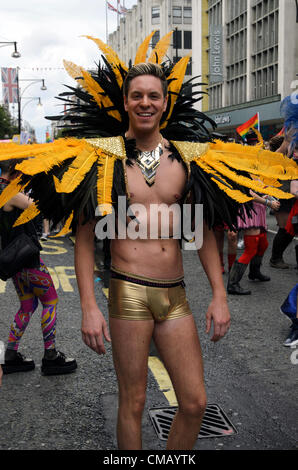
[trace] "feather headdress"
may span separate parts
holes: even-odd
[[[61,94],[58,98],[68,105],[68,112],[62,116],[53,116],[48,119],[59,121],[66,137],[47,144],[20,145],[10,144],[0,145],[0,161],[13,158],[26,159],[16,167],[22,174],[5,189],[0,197],[0,207],[21,190],[30,190],[35,203],[20,216],[16,224],[24,223],[36,216],[39,211],[55,224],[66,220],[62,233],[66,233],[77,224],[83,214],[83,220],[93,219],[96,212],[103,216],[110,213],[113,206],[117,208],[117,195],[129,196],[126,175],[126,163],[135,158],[135,143],[126,140],[123,136],[129,124],[123,101],[123,83],[129,69],[111,48],[98,39],[86,36],[95,43],[103,53],[103,65],[98,64],[97,71],[88,71],[70,62],[64,61],[65,69],[77,82],[77,87],[68,87],[69,91]],[[210,226],[223,221],[234,229],[236,219],[244,204],[248,207],[251,200],[250,189],[280,198],[293,197],[279,189],[281,180],[298,179],[297,163],[281,155],[263,150],[261,138],[258,146],[252,147],[214,141],[206,125],[208,123],[215,127],[215,123],[204,114],[194,109],[194,104],[201,99],[201,92],[192,90],[200,84],[193,81],[198,77],[184,82],[189,57],[184,57],[174,64],[169,60],[162,62],[170,41],[171,31],[158,42],[150,55],[148,50],[154,31],[143,42],[138,49],[135,59],[135,65],[145,61],[158,63],[163,70],[168,83],[168,104],[160,123],[161,134],[170,142],[173,157],[185,163],[189,177],[187,190],[192,189],[195,202],[204,204],[204,216]]]
[[[51,116],[47,119],[60,121],[59,126],[65,136],[96,137],[116,136],[124,133],[128,127],[128,117],[123,105],[123,83],[128,72],[129,67],[121,61],[115,51],[99,39],[89,36],[85,36],[96,44],[102,52],[103,65],[99,64],[96,71],[88,71],[68,61],[64,61],[65,70],[78,82],[78,87],[69,87],[70,91],[62,93],[57,97],[67,105],[67,112],[61,116]],[[169,139],[174,137],[182,140],[186,138],[199,141],[210,141],[210,134],[204,124],[208,121],[215,128],[215,123],[208,117],[193,108],[194,103],[202,99],[201,92],[189,92],[202,84],[191,81],[184,83],[186,68],[190,57],[185,57],[175,64],[169,60],[162,61],[169,47],[173,31],[168,33],[158,41],[149,55],[148,50],[155,30],[147,36],[139,47],[134,61],[135,65],[144,62],[158,63],[162,68],[168,82],[168,88],[169,100],[167,109],[162,117],[160,125],[163,136]],[[179,129],[179,133],[177,137],[177,129]]]

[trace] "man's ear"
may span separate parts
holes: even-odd
[[[126,112],[127,110],[127,98],[124,94],[123,98],[124,100],[124,108]]]
[[[165,98],[164,103],[163,112],[165,112],[167,107],[168,99],[168,94]]]

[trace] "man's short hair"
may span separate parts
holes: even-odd
[[[168,87],[168,83],[165,75],[163,70],[161,66],[155,63],[141,63],[131,67],[128,71],[127,75],[124,81],[123,90],[124,96],[128,96],[129,87],[132,80],[137,77],[143,75],[151,75],[156,77],[161,80],[162,89],[164,97],[168,96],[167,95]]]

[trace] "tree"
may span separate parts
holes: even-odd
[[[2,139],[7,138],[11,138],[14,134],[18,133],[18,128],[15,126],[13,124],[10,113],[7,111],[5,107],[1,106],[0,107],[0,138]]]

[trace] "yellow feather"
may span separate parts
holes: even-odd
[[[47,148],[47,152],[43,152],[33,158],[29,160],[26,160],[16,166],[16,169],[20,171],[25,174],[32,176],[42,172],[47,172],[51,170],[53,166],[58,165],[69,158],[75,157],[85,148],[92,149],[92,147],[84,141],[73,139],[60,139],[59,145]],[[75,140],[77,145],[73,145]]]
[[[260,176],[261,181],[266,185],[270,186],[279,187],[281,186],[281,184],[277,179],[273,178],[269,178],[262,176]]]
[[[97,190],[98,206],[100,206],[101,211],[101,215],[105,215],[112,212],[112,190],[113,182],[114,166],[116,157],[111,157],[107,155],[101,155],[98,160],[98,171]]]
[[[97,38],[95,38],[91,36],[86,35],[82,37],[85,37],[91,40],[96,43],[99,48],[104,54],[107,60],[110,64],[112,67],[118,84],[120,88],[122,87],[123,83],[123,79],[118,67],[121,66],[126,72],[127,70],[127,66],[121,61],[116,53],[111,47],[107,45],[101,40]]]
[[[97,158],[97,153],[93,148],[91,152],[89,148],[84,148],[81,152],[75,159],[71,164],[66,172],[63,176],[61,182],[57,177],[53,176],[54,181],[56,190],[59,193],[69,193],[75,190],[79,185],[88,171],[90,170],[93,164]]]
[[[135,58],[134,65],[138,65],[137,64],[146,62],[146,56],[151,39],[155,33],[157,31],[155,30],[149,34],[141,44],[138,49]]]
[[[235,169],[249,172],[249,173],[258,175],[258,176],[267,178],[283,180],[298,179],[298,166],[295,161],[286,157],[280,153],[272,152],[261,149],[256,146],[243,146],[239,144],[230,143],[226,144],[220,141],[210,144],[210,150],[208,158],[220,161],[227,164]]]
[[[212,177],[211,179],[216,183],[218,187],[222,190],[230,197],[240,203],[245,203],[252,200],[254,198],[247,196],[240,191],[238,190],[231,189],[225,185],[220,182],[216,179]]]
[[[32,203],[25,209],[15,222],[13,226],[14,227],[21,225],[28,222],[36,217],[40,212],[35,203]]]
[[[195,159],[198,161],[204,162],[212,168],[217,171],[219,175],[222,175],[241,185],[249,188],[257,192],[263,193],[269,195],[279,198],[283,198],[287,199],[293,197],[291,194],[282,191],[276,188],[270,187],[265,185],[260,181],[252,180],[244,176],[237,174],[222,163],[212,158],[212,152],[208,151],[207,153],[200,157],[200,159]]]
[[[1,144],[0,147],[0,160],[14,159],[21,158],[19,155],[21,155],[24,151],[24,146],[19,145],[19,144],[10,143],[8,144]]]
[[[253,130],[257,136],[258,140],[258,142],[257,146],[263,148],[264,148],[264,142],[263,138],[261,134],[257,129],[253,128]]]
[[[198,166],[199,166],[207,173],[208,173],[218,177],[216,178],[211,176],[211,180],[213,180],[221,190],[222,190],[230,197],[240,203],[244,203],[249,201],[253,199],[253,197],[248,196],[240,191],[240,190],[233,189],[228,182],[224,179],[222,175],[221,175],[213,169],[209,167],[206,163],[201,161],[200,159],[196,159],[196,162]],[[218,178],[220,178],[220,182]]]
[[[161,64],[164,56],[166,53],[170,45],[171,37],[173,33],[173,31],[171,31],[161,38],[156,45],[154,49],[151,53],[149,57],[148,62],[151,62]],[[157,61],[156,59],[157,56]]]
[[[76,79],[80,84],[95,100],[99,107],[113,107],[114,105],[108,96],[107,96],[102,88],[83,67],[77,65],[71,62],[64,60],[63,63],[66,70],[72,78]],[[111,110],[107,112],[120,121],[121,121],[120,113],[116,110]],[[77,78],[82,77],[84,78]]]
[[[187,65],[189,60],[189,56],[181,58],[173,68],[168,80],[173,79],[170,83],[168,89],[169,94],[169,98],[171,101],[170,108],[167,117],[165,121],[160,128],[162,129],[167,126],[167,122],[170,118],[175,104],[177,99],[177,95],[180,91],[182,85],[186,70]]]
[[[65,69],[69,75],[80,83],[80,85],[84,87],[84,80],[82,77],[82,67],[77,65],[70,61],[63,60],[63,64]]]
[[[20,175],[8,184],[8,185],[3,191],[0,196],[0,207],[2,207],[13,197],[26,187],[28,183],[27,182],[24,186],[20,184],[20,180],[22,176]]]
[[[11,159],[21,159],[34,157],[36,155],[41,154],[49,148],[55,144],[53,143],[49,143],[45,144],[22,145],[14,145],[13,143],[11,148],[4,148],[0,144],[0,161]]]
[[[200,159],[196,159],[196,162],[198,166],[199,166],[207,173],[208,173],[218,177],[217,178],[213,177],[210,178],[216,183],[219,188],[227,193],[229,197],[230,197],[240,203],[244,203],[249,201],[253,199],[253,198],[246,195],[239,190],[236,190],[232,188],[228,182],[224,179],[222,175],[221,175],[204,162]],[[219,177],[221,181],[218,180]]]
[[[99,106],[100,107],[104,106],[105,107],[115,107],[113,103],[109,97],[105,93],[101,86],[93,79],[89,73],[83,70],[82,72],[85,82],[85,87],[87,90],[93,97]],[[116,110],[111,110],[107,111],[110,115],[114,117],[119,121],[121,121],[121,116],[118,110],[114,109]]]
[[[70,215],[66,221],[62,229],[55,235],[50,237],[52,238],[59,237],[65,235],[70,232],[70,228],[73,218],[74,214],[73,210]]]

